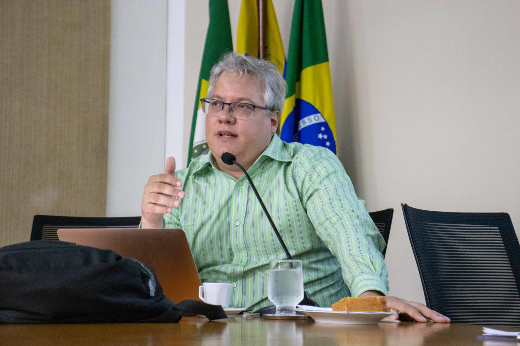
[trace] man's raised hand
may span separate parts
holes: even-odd
[[[175,173],[176,163],[174,157],[169,157],[166,162],[165,173],[156,175],[150,177],[144,189],[141,207],[142,211],[141,226],[144,228],[163,228],[163,215],[171,212],[173,207],[178,207],[180,204],[180,199],[184,198],[185,194],[180,188],[183,183],[175,177]]]

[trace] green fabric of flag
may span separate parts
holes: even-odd
[[[326,147],[336,154],[336,129],[331,80],[324,19],[321,0],[296,0],[293,14],[288,55],[285,76],[288,86],[285,104],[281,119],[281,139],[287,142],[297,142]]]
[[[209,0],[209,24],[204,49],[197,90],[191,130],[188,160],[188,166],[192,159],[197,157],[208,150],[205,134],[205,115],[201,109],[200,98],[206,98],[209,85],[209,80],[211,69],[219,60],[224,53],[233,51],[233,47],[228,4],[227,0]]]

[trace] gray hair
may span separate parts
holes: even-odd
[[[219,62],[212,68],[209,82],[209,86],[207,94],[209,98],[219,78],[224,73],[234,73],[241,76],[246,75],[252,76],[255,82],[259,85],[265,88],[264,97],[265,106],[271,111],[278,111],[282,112],[284,106],[287,86],[285,81],[274,64],[268,61],[259,59],[249,56],[245,56],[238,53],[233,52],[223,55]]]

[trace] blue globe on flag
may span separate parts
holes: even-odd
[[[287,142],[299,142],[303,144],[309,144],[317,146],[321,146],[329,149],[336,155],[336,145],[332,131],[328,124],[320,112],[310,103],[304,100],[296,99],[294,108],[293,109],[286,118],[282,127],[280,138]]]

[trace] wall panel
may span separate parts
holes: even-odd
[[[0,246],[29,240],[33,215],[38,214],[49,214],[79,216],[105,216],[106,204],[109,68],[110,36],[110,0],[82,1],[59,0],[41,1],[17,0],[0,2],[0,232]]]

